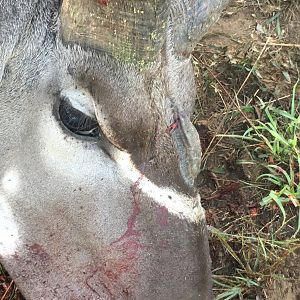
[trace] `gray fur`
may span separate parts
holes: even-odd
[[[192,112],[195,95],[195,86],[190,59],[173,50],[177,40],[173,36],[179,29],[174,30],[174,10],[179,1],[174,4],[166,36],[166,42],[155,63],[142,70],[136,67],[114,59],[107,54],[75,45],[63,44],[60,38],[59,0],[0,0],[0,116],[1,120],[0,143],[0,219],[0,257],[27,299],[211,299],[211,285],[210,262],[205,221],[199,198],[191,184],[197,173],[194,162],[199,163],[200,150],[194,150],[199,141],[188,119]],[[99,141],[76,137],[63,128],[56,115],[59,95],[74,88],[85,94],[92,103],[103,134]],[[173,130],[183,130],[181,134],[170,134],[168,128],[177,112],[184,113],[183,125]],[[220,1],[199,0],[190,2],[210,5],[219,11]],[[192,26],[188,34],[194,34],[196,26]],[[187,24],[195,24],[196,20],[188,19]],[[191,18],[198,18],[202,14],[193,14]]]

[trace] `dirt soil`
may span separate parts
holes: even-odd
[[[277,208],[266,211],[261,209],[259,202],[265,194],[256,187],[256,178],[262,171],[258,164],[242,165],[240,161],[249,159],[248,154],[243,148],[238,140],[225,138],[217,135],[230,133],[241,134],[250,126],[245,118],[256,119],[260,117],[262,111],[246,112],[246,118],[238,112],[241,107],[255,107],[259,98],[266,102],[272,102],[284,108],[289,107],[292,89],[298,78],[300,62],[300,5],[299,1],[259,0],[232,0],[229,6],[218,21],[200,43],[194,53],[194,63],[198,89],[198,99],[194,118],[194,122],[201,138],[203,150],[203,161],[202,172],[198,179],[198,185],[206,212],[208,225],[236,234],[249,229],[249,223],[263,227],[278,214]],[[251,289],[243,295],[232,299],[300,300],[300,255],[288,255],[281,265],[260,288]],[[236,274],[237,263],[220,244],[217,240],[211,237],[211,255],[215,274],[230,276]],[[271,279],[276,274],[285,277],[284,281]],[[296,212],[291,209],[291,214]]]

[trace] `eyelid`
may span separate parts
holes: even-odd
[[[86,91],[82,89],[72,88],[68,89],[66,89],[61,92],[60,96],[62,99],[64,98],[69,100],[73,107],[73,108],[78,110],[90,117],[95,118],[95,113],[93,101],[93,97]]]

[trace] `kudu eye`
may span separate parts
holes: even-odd
[[[69,99],[63,96],[60,100],[58,111],[59,117],[64,127],[76,135],[87,137],[91,137],[95,138],[99,136],[99,132],[100,132],[98,123],[95,117],[88,115],[79,109],[75,108]]]

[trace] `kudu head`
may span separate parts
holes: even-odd
[[[205,219],[198,195],[193,186],[195,178],[198,174],[201,155],[199,138],[190,120],[195,98],[195,88],[190,55],[197,41],[219,14],[227,0],[66,0],[62,1],[44,0],[4,0],[0,13],[0,115],[2,122],[0,137],[1,149],[0,172],[0,258],[28,299],[211,299],[211,272]]]

